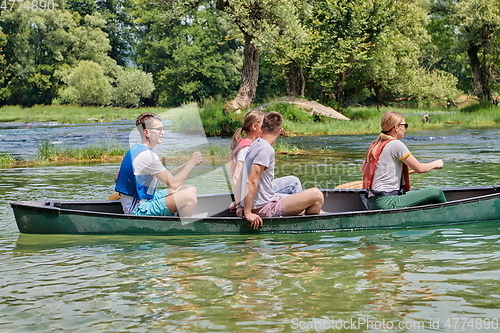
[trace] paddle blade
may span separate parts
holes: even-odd
[[[363,187],[363,181],[353,181],[355,182],[351,182],[339,185],[336,187],[334,188],[337,189],[362,189]]]
[[[118,192],[114,192],[113,194],[109,196],[108,200],[113,201],[120,200],[120,194]]]

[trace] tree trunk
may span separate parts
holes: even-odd
[[[481,63],[478,55],[479,47],[471,43],[467,51],[471,68],[473,75],[473,94],[483,100],[492,101],[491,91],[490,90],[488,80],[488,76],[484,68]]]
[[[287,96],[292,97],[305,96],[305,80],[301,66],[294,62],[292,62],[286,67],[286,71],[287,80],[286,84]]]
[[[250,107],[256,95],[256,91],[258,82],[259,70],[259,51],[257,47],[253,42],[254,36],[244,33],[245,38],[244,53],[241,84],[237,95],[234,99],[225,104],[224,111],[226,112],[238,110]]]
[[[344,87],[347,77],[346,73],[341,71],[338,75],[338,80],[336,84],[335,95],[335,96],[337,103],[341,106],[345,106],[345,100],[344,102],[345,94]]]

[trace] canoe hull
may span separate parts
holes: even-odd
[[[331,190],[325,191],[325,208],[330,208],[331,213],[320,215],[281,217],[264,219],[264,224],[262,228],[255,230],[251,228],[246,220],[235,217],[223,207],[228,207],[230,200],[229,194],[203,197],[199,199],[200,208],[208,217],[177,218],[173,217],[151,217],[133,216],[121,214],[119,202],[84,202],[32,201],[11,203],[19,230],[23,233],[54,234],[130,234],[157,235],[226,234],[285,233],[322,232],[353,230],[372,230],[400,228],[413,228],[472,223],[486,221],[500,220],[500,194],[495,186],[482,188],[456,189],[445,192],[452,200],[447,203],[391,210],[368,210],[362,207],[363,190],[353,191]]]

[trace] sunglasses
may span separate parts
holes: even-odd
[[[405,127],[405,129],[408,129],[409,125],[408,123],[402,123],[404,124],[399,124],[397,125],[401,125]]]

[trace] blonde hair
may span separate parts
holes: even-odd
[[[244,130],[247,134],[250,129],[252,125],[261,122],[264,116],[264,113],[260,111],[256,110],[252,110],[247,113],[244,118],[243,121],[242,127],[238,128],[233,135],[232,140],[231,146],[231,150],[233,150],[237,147],[238,143],[242,138],[242,133]]]
[[[374,143],[371,147],[367,152],[366,157],[367,159],[371,151],[381,142],[395,138],[387,134],[397,125],[401,124],[404,118],[402,114],[392,111],[387,111],[382,117],[380,123],[381,131],[374,142]]]

